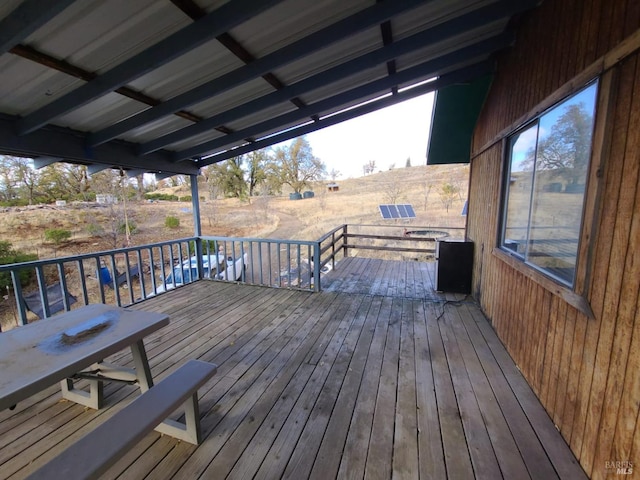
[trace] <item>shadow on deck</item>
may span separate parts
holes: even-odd
[[[218,374],[199,392],[204,442],[198,448],[157,433],[150,434],[111,469],[104,478],[265,478],[347,478],[520,479],[585,478],[581,468],[477,306],[470,299],[446,297],[433,291],[433,265],[361,259],[347,259],[324,279],[322,294],[200,281],[144,302],[135,308],[169,313],[171,324],[145,341],[154,377],[158,381],[191,357],[218,363]],[[0,478],[22,478],[128,403],[137,393],[135,386],[105,385],[106,408],[95,412],[61,399],[57,385],[18,405],[17,410],[0,412]],[[109,360],[123,365],[132,363],[130,353],[122,353]]]

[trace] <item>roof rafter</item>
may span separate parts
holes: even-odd
[[[382,23],[380,26],[383,44],[385,46],[389,45],[393,43],[393,37],[391,21],[389,20]],[[396,73],[397,69],[395,59],[391,59],[387,61],[387,72],[390,76]],[[398,90],[397,87],[392,88],[392,93],[396,94]],[[376,0],[378,3],[384,0]]]
[[[450,85],[468,81],[491,72],[493,68],[493,61],[484,61],[444,75],[434,81],[383,98],[315,122],[291,129],[286,131],[263,139],[259,139],[253,144],[245,145],[199,161],[198,165],[202,167],[216,163],[259,149],[266,148],[273,145],[360,116],[416,97]]]
[[[399,72],[392,76],[387,76],[382,78],[309,105],[305,108],[289,112],[238,131],[233,134],[218,138],[175,153],[173,159],[177,161],[203,155],[242,140],[246,136],[252,136],[266,133],[274,129],[300,120],[313,114],[317,114],[346,106],[355,101],[363,100],[377,94],[382,94],[388,89],[398,85],[437,75],[454,65],[458,65],[468,63],[480,57],[485,57],[497,49],[507,46],[513,39],[513,35],[509,33],[503,33],[496,36]]]
[[[282,1],[283,0],[237,0],[225,4],[205,17],[162,40],[144,51],[121,63],[93,80],[17,121],[16,130],[21,135],[33,132],[54,119],[86,104],[163,65],[220,34],[242,23],[256,14]]]
[[[246,64],[250,63],[256,60],[254,56],[228,32],[226,32],[216,37],[217,40],[238,58]],[[206,15],[206,11],[203,9],[192,0],[171,0],[173,4],[179,8],[187,15],[195,21]],[[267,72],[261,77],[278,91],[286,86],[276,75],[271,72]],[[288,100],[299,108],[306,105],[300,98],[292,98]]]
[[[25,45],[16,45],[8,51],[11,53],[34,62],[88,82],[98,77],[98,74],[88,71],[47,54],[39,51],[31,46]],[[159,105],[161,101],[132,88],[124,86],[115,90],[115,92],[144,104],[151,106]],[[175,112],[175,115],[190,121],[195,122],[201,121],[203,118],[188,111],[182,111]],[[223,133],[229,133],[228,131]]]
[[[436,0],[404,0],[400,2],[387,2],[376,4],[320,30],[252,62],[168,100],[160,105],[139,113],[109,127],[89,135],[87,139],[88,145],[98,145],[108,141],[130,130],[151,122],[206,99],[238,86],[278,67],[292,62],[312,52],[320,50],[329,45],[415,7]]]
[[[89,164],[100,164],[110,167],[120,167],[128,169],[136,168],[144,168],[150,172],[164,171],[176,174],[198,174],[198,168],[193,162],[174,163],[166,153],[156,152],[145,158],[143,162],[134,152],[133,144],[119,141],[91,149],[87,149],[84,144],[82,135],[70,129],[51,126],[37,131],[27,136],[15,136],[14,126],[16,118],[8,115],[0,115],[0,153],[32,157],[53,157],[74,163]]]
[[[487,6],[397,41],[378,49],[290,85],[279,91],[273,92],[203,120],[197,124],[185,127],[140,145],[138,153],[143,155],[210,130],[219,125],[236,120],[250,114],[273,106],[292,97],[304,94],[320,87],[330,84],[366,69],[421,48],[428,44],[433,44],[456,36],[463,32],[509,15],[521,8],[521,4],[516,4],[508,0],[504,0],[499,3]]]
[[[10,50],[11,48],[25,40],[26,38],[61,12],[76,0],[26,0],[0,22],[0,55]]]

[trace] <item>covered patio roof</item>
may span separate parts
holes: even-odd
[[[405,0],[401,2],[366,0],[119,0],[7,0],[0,5],[0,154],[35,157],[37,167],[61,160],[88,165],[90,173],[112,167],[167,176],[175,174],[197,174],[200,167],[310,132],[443,87],[463,83],[491,72],[494,54],[515,41],[509,27],[512,17],[540,3],[536,0]]]

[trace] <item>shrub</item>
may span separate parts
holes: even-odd
[[[53,243],[57,245],[63,243],[71,238],[71,231],[64,229],[46,229],[45,232],[45,240]]]
[[[179,200],[177,196],[175,195],[166,194],[154,193],[148,193],[144,195],[145,199],[150,200],[156,200],[173,201],[177,201]]]
[[[96,223],[89,223],[86,228],[87,233],[93,237],[97,237],[103,235],[105,232],[104,228],[100,225]]]
[[[184,197],[179,197],[179,199],[177,199],[181,202],[191,202],[192,200],[192,196],[182,196]]]
[[[129,229],[129,233],[132,234],[136,233],[137,229],[137,225],[133,221],[129,221],[128,224]],[[126,228],[127,224],[123,221],[118,226],[118,233],[124,235],[126,232]]]
[[[13,249],[11,243],[6,241],[0,241],[0,265],[4,265],[16,263],[20,263],[37,260],[38,256],[34,254],[29,254]],[[22,269],[17,272],[22,286],[28,284],[33,273],[33,269]],[[0,272],[0,288],[4,289],[12,284],[10,272]]]
[[[180,222],[179,218],[172,216],[167,216],[165,220],[165,226],[168,228],[174,229],[179,227],[180,226]]]

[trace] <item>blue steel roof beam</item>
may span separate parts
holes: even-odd
[[[368,53],[348,62],[341,64],[272,93],[263,96],[186,127],[149,141],[140,145],[138,153],[144,155],[169,145],[203,133],[219,126],[273,106],[324,86],[413,51],[426,45],[452,38],[464,32],[512,15],[524,9],[527,3],[531,6],[534,2],[515,2],[511,0],[503,0],[443,23]]]
[[[92,175],[110,168],[105,165],[93,164],[87,166],[87,174]]]
[[[89,82],[17,121],[16,130],[19,135],[28,134],[47,124],[52,120],[84,105],[163,65],[242,23],[283,0],[237,0],[225,4],[202,19],[187,26],[140,53],[121,63]]]
[[[141,112],[102,130],[87,135],[87,145],[92,146],[104,143],[124,133],[212,97],[303,57],[312,52],[320,50],[331,44],[348,37],[419,5],[436,0],[404,0],[397,2],[386,2],[369,7],[267,55],[168,100],[159,105]]]
[[[493,69],[493,61],[484,61],[441,76],[436,80],[383,98],[326,118],[322,118],[318,122],[309,123],[263,139],[259,139],[253,143],[229,150],[214,156],[200,160],[197,166],[202,167],[253,151],[271,146],[275,144],[313,132],[351,119],[416,97],[454,84],[471,80],[485,74],[491,73]]]
[[[165,171],[177,174],[198,174],[198,166],[191,162],[173,163],[166,152],[156,152],[142,159],[133,153],[134,149],[132,144],[120,141],[114,142],[92,149],[85,149],[82,132],[75,131],[71,129],[52,126],[41,129],[26,136],[16,136],[14,129],[16,117],[0,113],[0,154],[25,156],[33,158],[45,156],[59,158],[72,163],[91,164],[101,164],[109,167],[140,168],[153,172],[158,171]]]
[[[44,156],[42,157],[38,157],[33,159],[34,167],[36,169],[40,169],[55,163],[63,161],[63,158]]]
[[[176,152],[173,157],[175,161],[179,161],[206,154],[244,139],[249,136],[259,135],[284,125],[303,119],[312,115],[340,108],[353,102],[377,94],[381,94],[390,88],[422,78],[430,75],[435,76],[446,70],[451,66],[467,63],[481,56],[486,56],[510,44],[513,40],[513,36],[510,32],[498,35],[437,58],[398,72],[392,76],[388,76],[317,102],[259,123],[225,136]]]
[[[8,15],[0,21],[0,55],[5,53],[15,46],[23,41],[29,36],[52,19],[76,0],[26,0]]]

